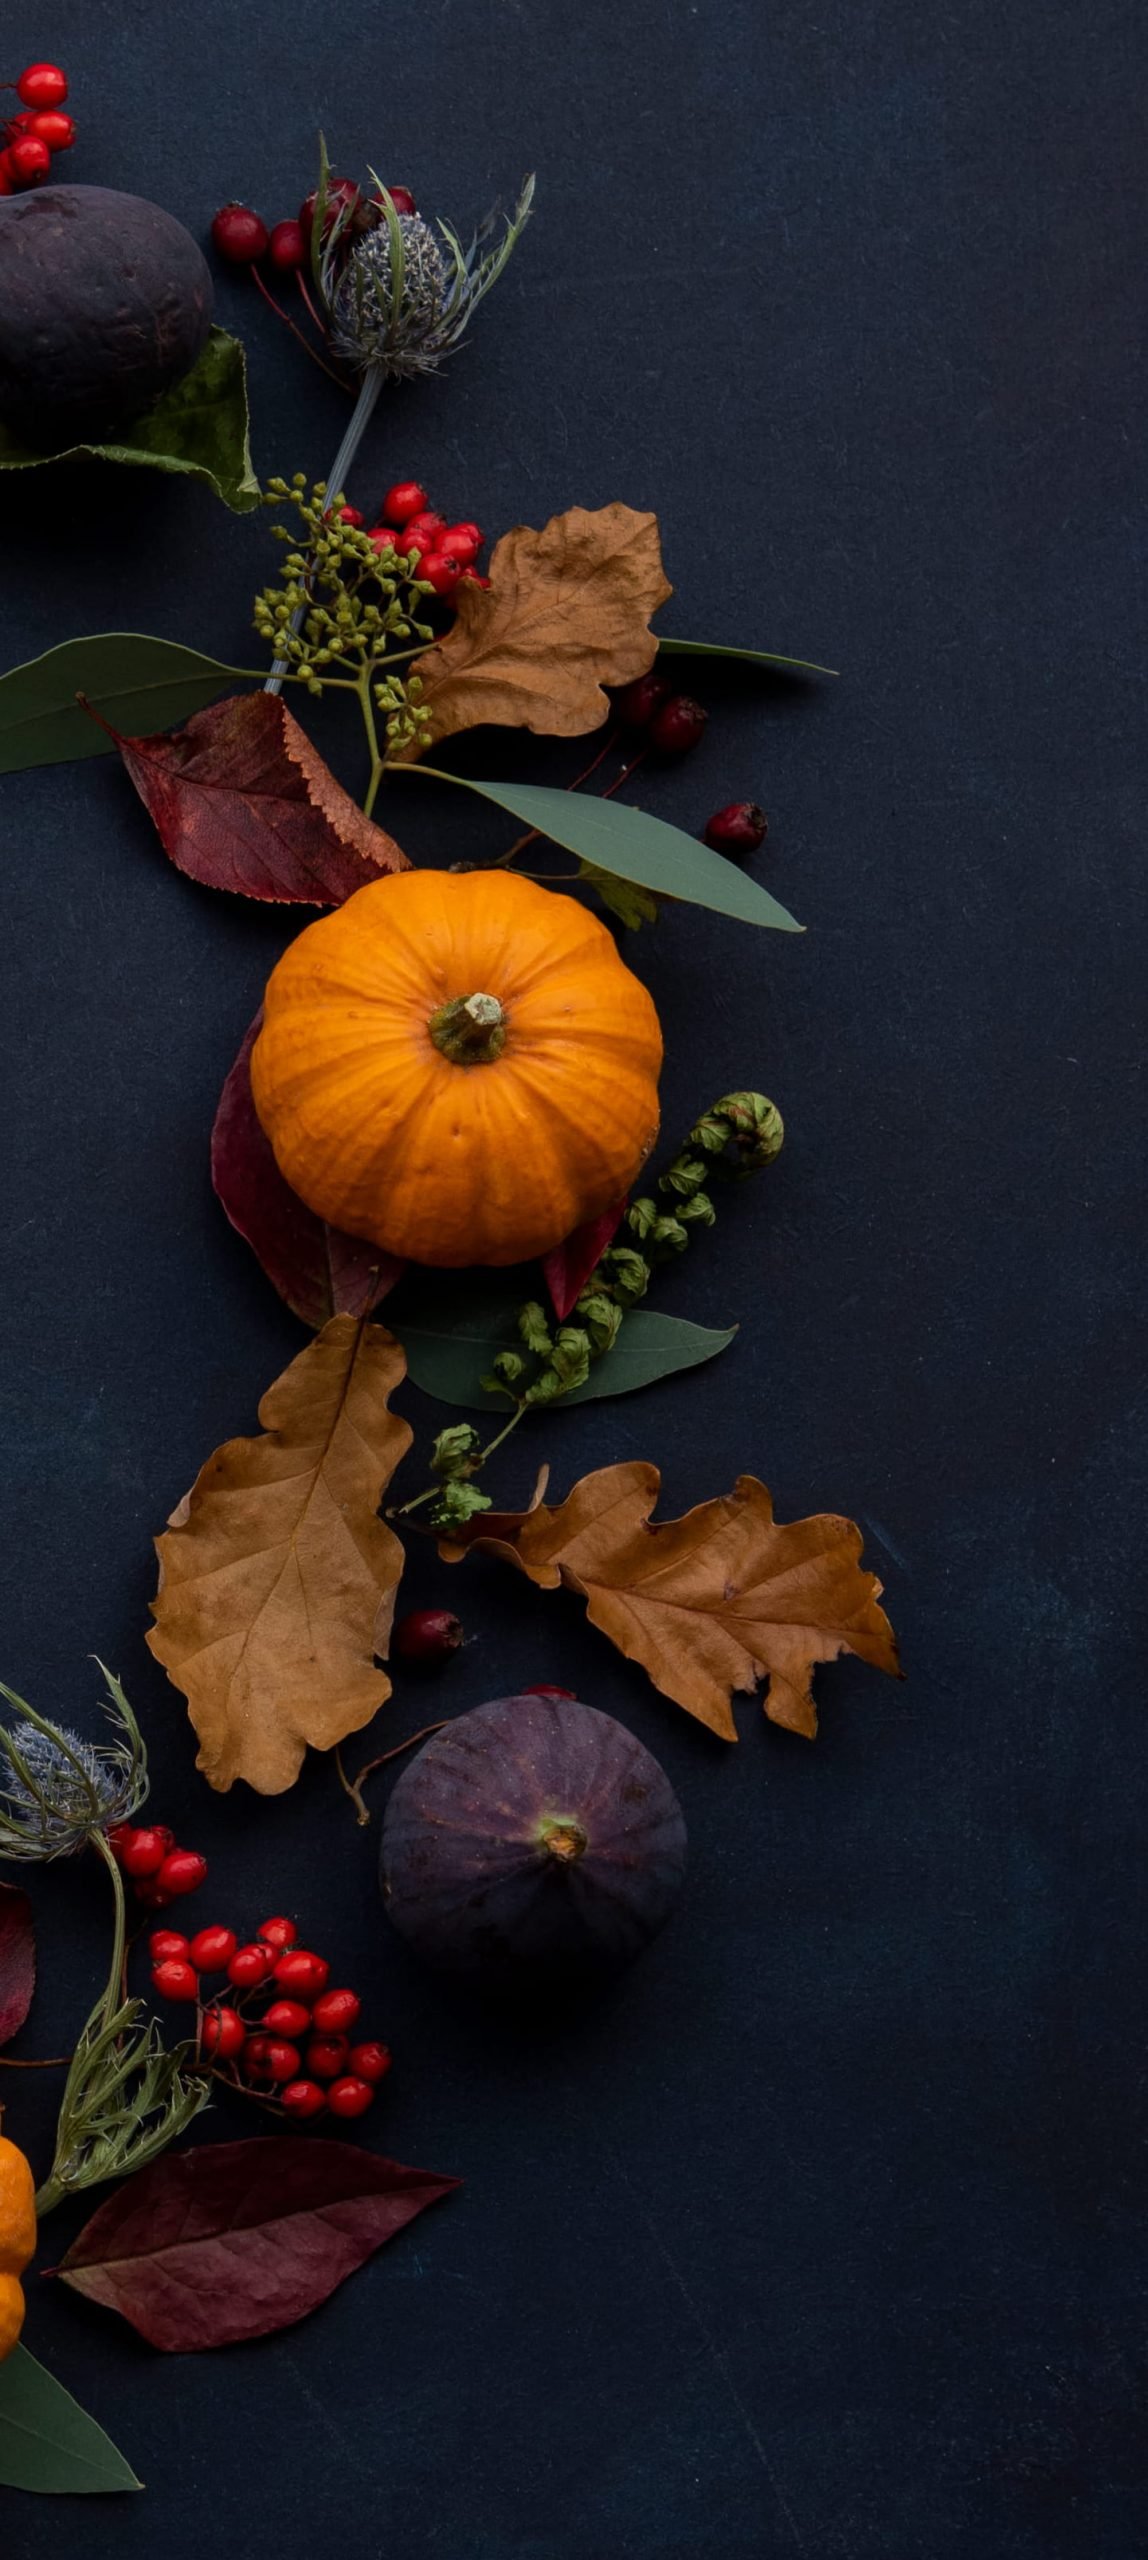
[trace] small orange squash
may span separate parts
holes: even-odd
[[[628,1190],[656,1138],[662,1040],[653,1000],[620,959],[608,930],[576,901],[506,873],[412,870],[372,882],[300,934],[272,973],[251,1065],[254,1102],[281,1171],[307,1205],[331,1224],[399,1256],[433,1266],[508,1265],[546,1252],[581,1222],[601,1213]]]

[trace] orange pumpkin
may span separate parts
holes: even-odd
[[[300,934],[271,974],[251,1067],[255,1105],[284,1177],[310,1208],[331,1224],[403,1258],[435,1266],[508,1265],[546,1252],[584,1220],[600,1214],[630,1188],[656,1136],[662,1040],[653,1000],[620,959],[608,930],[576,901],[506,873],[412,870],[372,882]]]

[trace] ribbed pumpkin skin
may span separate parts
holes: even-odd
[[[547,1252],[584,1220],[600,1214],[631,1186],[657,1134],[661,1035],[653,1000],[620,959],[607,929],[575,901],[504,873],[453,874],[413,869],[372,883],[301,933],[272,972],[250,1070],[256,1107],[282,1173],[306,1204],[329,1223],[403,1258],[435,1266],[506,1265]],[[440,1006],[481,992],[502,1002],[508,1025],[502,1055],[482,1065],[456,1065],[437,1050],[427,1025]]]

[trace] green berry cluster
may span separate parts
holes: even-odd
[[[254,601],[254,626],[259,636],[312,694],[320,695],[327,683],[352,684],[384,714],[388,751],[396,755],[426,744],[427,716],[421,705],[422,685],[416,674],[404,679],[393,672],[394,664],[434,639],[433,625],[420,618],[422,600],[435,592],[418,574],[417,554],[400,555],[393,545],[380,551],[365,531],[342,520],[343,494],[330,497],[324,481],[308,486],[302,473],[289,482],[277,477],[269,481],[264,503],[293,506],[300,520],[297,533],[278,523],[272,529],[276,538],[288,545],[282,586],[267,586]]]

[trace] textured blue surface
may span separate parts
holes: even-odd
[[[828,660],[844,680],[813,693],[713,679],[708,741],[648,801],[686,827],[747,793],[771,813],[761,877],[810,927],[800,942],[677,911],[637,948],[669,1028],[668,1129],[733,1083],[764,1084],[786,1111],[788,1151],[659,1302],[741,1334],[717,1369],[559,1420],[504,1462],[498,1493],[515,1500],[546,1453],[560,1483],[612,1456],[658,1457],[671,1511],[756,1468],[786,1516],[828,1505],[860,1518],[905,1645],[907,1688],[850,1665],[822,1676],[823,1737],[812,1750],[745,1715],[741,1747],[725,1752],[642,1685],[564,1604],[476,1564],[451,1577],[420,1551],[412,1589],[460,1605],[477,1640],[449,1676],[458,1707],[542,1677],[625,1716],[661,1756],[687,1809],[694,1868],[681,1916],[610,2006],[540,2049],[491,2031],[415,1973],[375,1918],[372,1855],[322,1764],[286,1800],[206,1799],[177,1697],[143,1649],[152,1533],[216,1441],[253,1426],[257,1396],[302,1338],[210,1201],[205,1144],[218,1087],[291,921],[211,897],[172,873],[118,770],[49,769],[4,783],[3,1673],[45,1707],[87,1700],[91,1647],[118,1667],[146,1719],[161,1812],[214,1857],[204,1918],[299,1907],[400,2058],[370,2139],[469,2183],[293,2335],[172,2366],[61,2290],[34,2289],[27,2341],[109,2426],[150,2488],[135,2504],[3,2502],[5,2560],[194,2560],[206,2544],[256,2560],[311,2545],[384,2560],[1126,2560],[1143,2547],[1143,1150],[1142,446],[1134,368],[1143,281],[1142,12],[1131,0],[822,1],[819,7],[487,0],[148,9],[134,0],[8,0],[5,65],[50,53],[69,65],[82,137],[68,174],[158,196],[198,231],[232,192],[280,216],[310,183],[313,130],[462,221],[537,165],[538,219],[448,382],[393,399],[377,422],[363,487],[417,470],[455,511],[494,527],[616,497],[659,509],[676,593],[668,624]],[[241,655],[264,539],[191,488],[91,472],[0,491],[4,661],[119,623]],[[249,337],[260,469],[324,468],[343,424],[340,402],[238,279],[220,284],[219,317]],[[38,1878],[46,1987],[24,2050],[58,2050],[95,1987],[102,1954],[96,1877]],[[393,815],[415,858],[449,859],[498,822],[426,789]],[[50,2087],[11,2074],[9,2127],[44,2155]],[[563,781],[576,762],[500,747],[486,769]],[[379,1746],[427,1717],[424,1693],[398,1697]]]

